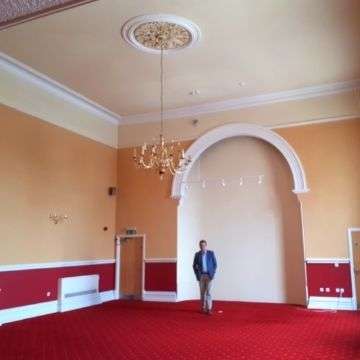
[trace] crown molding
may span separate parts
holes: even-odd
[[[54,0],[47,0],[47,2],[39,2],[38,0],[36,6],[34,1],[30,2],[22,1],[3,1],[2,9],[4,13],[2,17],[0,17],[0,30],[42,17],[66,10],[92,2],[97,0],[72,0],[62,1],[59,5],[59,2]]]
[[[1,52],[0,53],[0,71],[2,70],[12,74],[22,80],[32,84],[48,93],[61,98],[65,101],[82,109],[107,122],[117,125],[142,123],[159,121],[159,112],[146,113],[122,116],[113,112],[88,98],[43,74],[19,61]],[[265,94],[207,103],[193,106],[171,109],[164,112],[164,120],[184,118],[220,112],[264,105],[274,103],[313,98],[331,95],[354,90],[360,89],[360,79],[343,82],[340,82],[285,91],[276,92]]]
[[[306,120],[298,122],[289,123],[267,124],[266,125],[258,124],[262,126],[271,130],[281,129],[293,127],[314,125],[341,121],[352,120],[356,119],[360,122],[360,112],[352,114],[347,114],[340,116],[336,116],[316,118],[310,118]],[[179,136],[174,139],[177,141],[188,141],[192,142],[199,136],[195,135],[191,135],[193,136],[189,136],[183,137]],[[135,146],[140,146],[144,143],[141,141],[135,142],[129,145],[129,144],[124,145],[118,144],[118,149],[122,149],[129,148]]]
[[[117,125],[122,122],[122,117],[71,89],[65,86],[19,61],[1,52],[0,53],[0,70],[8,72],[14,75],[22,80],[32,84],[48,93],[52,94],[63,99],[63,100],[84,110],[103,120]]]
[[[299,122],[270,125],[263,126],[272,129],[279,129],[293,127],[304,126],[320,124],[325,123],[335,122],[347,120],[360,119],[360,111],[359,113],[349,114],[344,115],[340,116],[335,116],[323,118],[314,118],[307,120]]]
[[[292,90],[276,92],[265,94],[208,103],[192,106],[168,110],[164,112],[164,120],[176,119],[196,116],[213,113],[259,106],[267,104],[313,98],[331,95],[354,90],[360,89],[360,79],[354,80],[301,88]],[[152,122],[159,122],[159,112],[154,112],[150,113],[138,114],[122,116],[122,124],[128,124]]]

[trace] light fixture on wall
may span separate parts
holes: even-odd
[[[152,53],[160,54],[160,131],[158,143],[150,144],[144,143],[141,148],[140,155],[134,148],[133,159],[135,163],[139,168],[148,169],[155,169],[158,173],[161,180],[166,173],[176,174],[184,171],[191,162],[190,157],[186,157],[184,149],[177,143],[173,141],[167,142],[164,136],[164,53],[180,50],[193,45],[200,37],[200,32],[197,26],[186,19],[171,15],[162,14],[158,15],[147,15],[138,17],[130,20],[123,26],[122,33],[124,39],[130,44],[140,50]]]
[[[249,183],[255,183],[259,185],[263,184],[265,175],[244,175],[239,178],[211,178],[196,180],[192,180],[183,182],[185,190],[189,190],[192,184],[196,186],[200,183],[201,188],[205,190],[208,185],[210,186],[212,185],[219,186],[219,185],[223,188],[236,184],[242,187],[244,184],[245,180]]]

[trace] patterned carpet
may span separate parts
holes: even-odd
[[[360,359],[360,312],[328,312],[310,311],[300,307],[284,305],[223,302],[215,302],[215,313],[211,316],[198,313],[198,302],[186,302],[174,304],[156,303],[146,303],[134,301],[114,301],[94,307],[60,314],[55,314],[4,325],[0,327],[0,359],[72,360],[139,359],[161,360],[168,359],[207,359],[244,359],[248,360],[259,359],[314,360],[318,359],[331,360]]]

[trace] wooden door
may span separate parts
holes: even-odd
[[[121,293],[126,296],[133,296],[136,298],[141,298],[142,288],[142,264],[143,260],[142,249],[143,245],[142,242],[142,238],[128,238],[121,241],[120,258],[120,285]]]
[[[359,309],[360,307],[360,232],[352,232],[352,239],[353,259],[353,263],[355,275],[355,281],[356,288],[357,304]]]

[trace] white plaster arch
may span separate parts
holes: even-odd
[[[294,187],[293,192],[296,194],[305,193],[309,191],[306,180],[305,172],[299,158],[294,150],[285,139],[273,131],[260,125],[243,123],[231,123],[216,128],[209,131],[199,138],[190,146],[185,155],[190,157],[192,161],[188,167],[184,172],[175,174],[173,180],[171,197],[180,200],[184,192],[184,185],[191,169],[192,165],[201,155],[205,151],[214,144],[224,139],[242,136],[252,137],[260,139],[274,146],[284,157],[288,163],[293,177]]]

